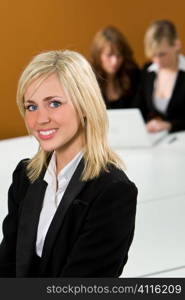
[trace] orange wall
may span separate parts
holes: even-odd
[[[0,11],[1,63],[0,82],[1,90],[0,133],[0,139],[24,135],[26,134],[24,123],[16,107],[15,100],[17,81],[21,72],[32,56],[43,50],[64,48],[68,48],[79,51],[88,57],[90,44],[95,32],[101,28],[110,24],[117,26],[126,35],[128,40],[135,51],[135,57],[141,65],[144,61],[143,44],[143,35],[148,24],[155,19],[166,18],[170,19],[175,22],[181,38],[183,42],[183,52],[185,49],[185,0],[157,0],[153,1],[149,0],[85,0],[33,0],[29,1],[21,0],[7,0],[0,3]]]

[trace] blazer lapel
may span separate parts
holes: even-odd
[[[167,108],[167,114],[169,114],[170,110],[173,110],[173,106],[174,102],[176,104],[178,98],[181,98],[185,91],[185,86],[184,73],[183,71],[179,71],[179,72],[177,76],[176,82],[173,90],[172,95]]]
[[[52,249],[54,243],[63,222],[65,214],[66,214],[69,207],[73,201],[84,187],[86,183],[80,180],[81,175],[84,168],[84,163],[83,158],[82,158],[68,185],[67,188],[59,205],[52,221],[46,236],[44,244],[42,257],[41,272],[43,272],[45,268]]]
[[[154,85],[154,81],[156,77],[156,76],[155,72],[149,72],[148,82],[146,91],[147,95],[148,105],[150,108],[151,109],[153,110],[153,95]]]
[[[20,218],[18,234],[17,241],[17,251],[16,258],[17,264],[16,269],[17,277],[24,277],[27,273],[29,269],[31,262],[32,256],[35,250],[35,246],[37,230],[39,219],[40,213],[42,206],[44,196],[47,184],[41,177],[29,186],[23,205]]]

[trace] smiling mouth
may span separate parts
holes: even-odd
[[[58,129],[52,129],[50,130],[42,130],[38,131],[39,138],[43,140],[49,139],[53,138],[53,137],[55,134],[57,130]]]

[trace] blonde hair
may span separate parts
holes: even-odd
[[[51,74],[56,73],[62,86],[71,99],[72,102],[79,116],[85,135],[84,168],[81,180],[88,180],[96,177],[101,173],[102,169],[108,171],[107,164],[112,164],[121,169],[123,168],[124,164],[117,154],[110,148],[107,141],[108,121],[105,105],[95,76],[90,65],[83,56],[76,52],[68,50],[63,51],[59,50],[41,53],[34,57],[23,72],[18,83],[17,98],[17,104],[21,114],[24,118],[25,113],[24,102],[24,94],[28,86],[36,79],[40,79],[40,82]],[[28,176],[31,182],[35,181],[39,176],[44,166],[47,166],[47,159],[52,152],[46,152],[40,146],[38,151],[34,157],[30,159],[27,165]]]
[[[145,51],[146,57],[151,58],[155,52],[159,49],[161,43],[165,38],[171,47],[175,42],[178,38],[177,31],[175,26],[171,21],[167,20],[157,20],[150,25],[145,34],[144,41]]]

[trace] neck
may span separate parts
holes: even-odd
[[[115,78],[115,74],[107,74],[106,76],[108,81],[110,82],[114,82],[116,77]]]
[[[164,68],[161,68],[161,70],[172,71],[172,72],[176,72],[178,68],[178,56],[176,56],[169,66]]]
[[[67,151],[67,153],[64,153],[59,155],[59,153],[56,153],[56,170],[57,176],[61,170],[78,154],[82,149],[82,148],[75,151]]]
[[[81,138],[83,137],[79,137],[77,140],[69,145],[70,144],[67,144],[60,148],[55,150],[56,156],[56,169],[57,175],[75,156],[84,148],[85,142],[84,144],[84,139]]]

